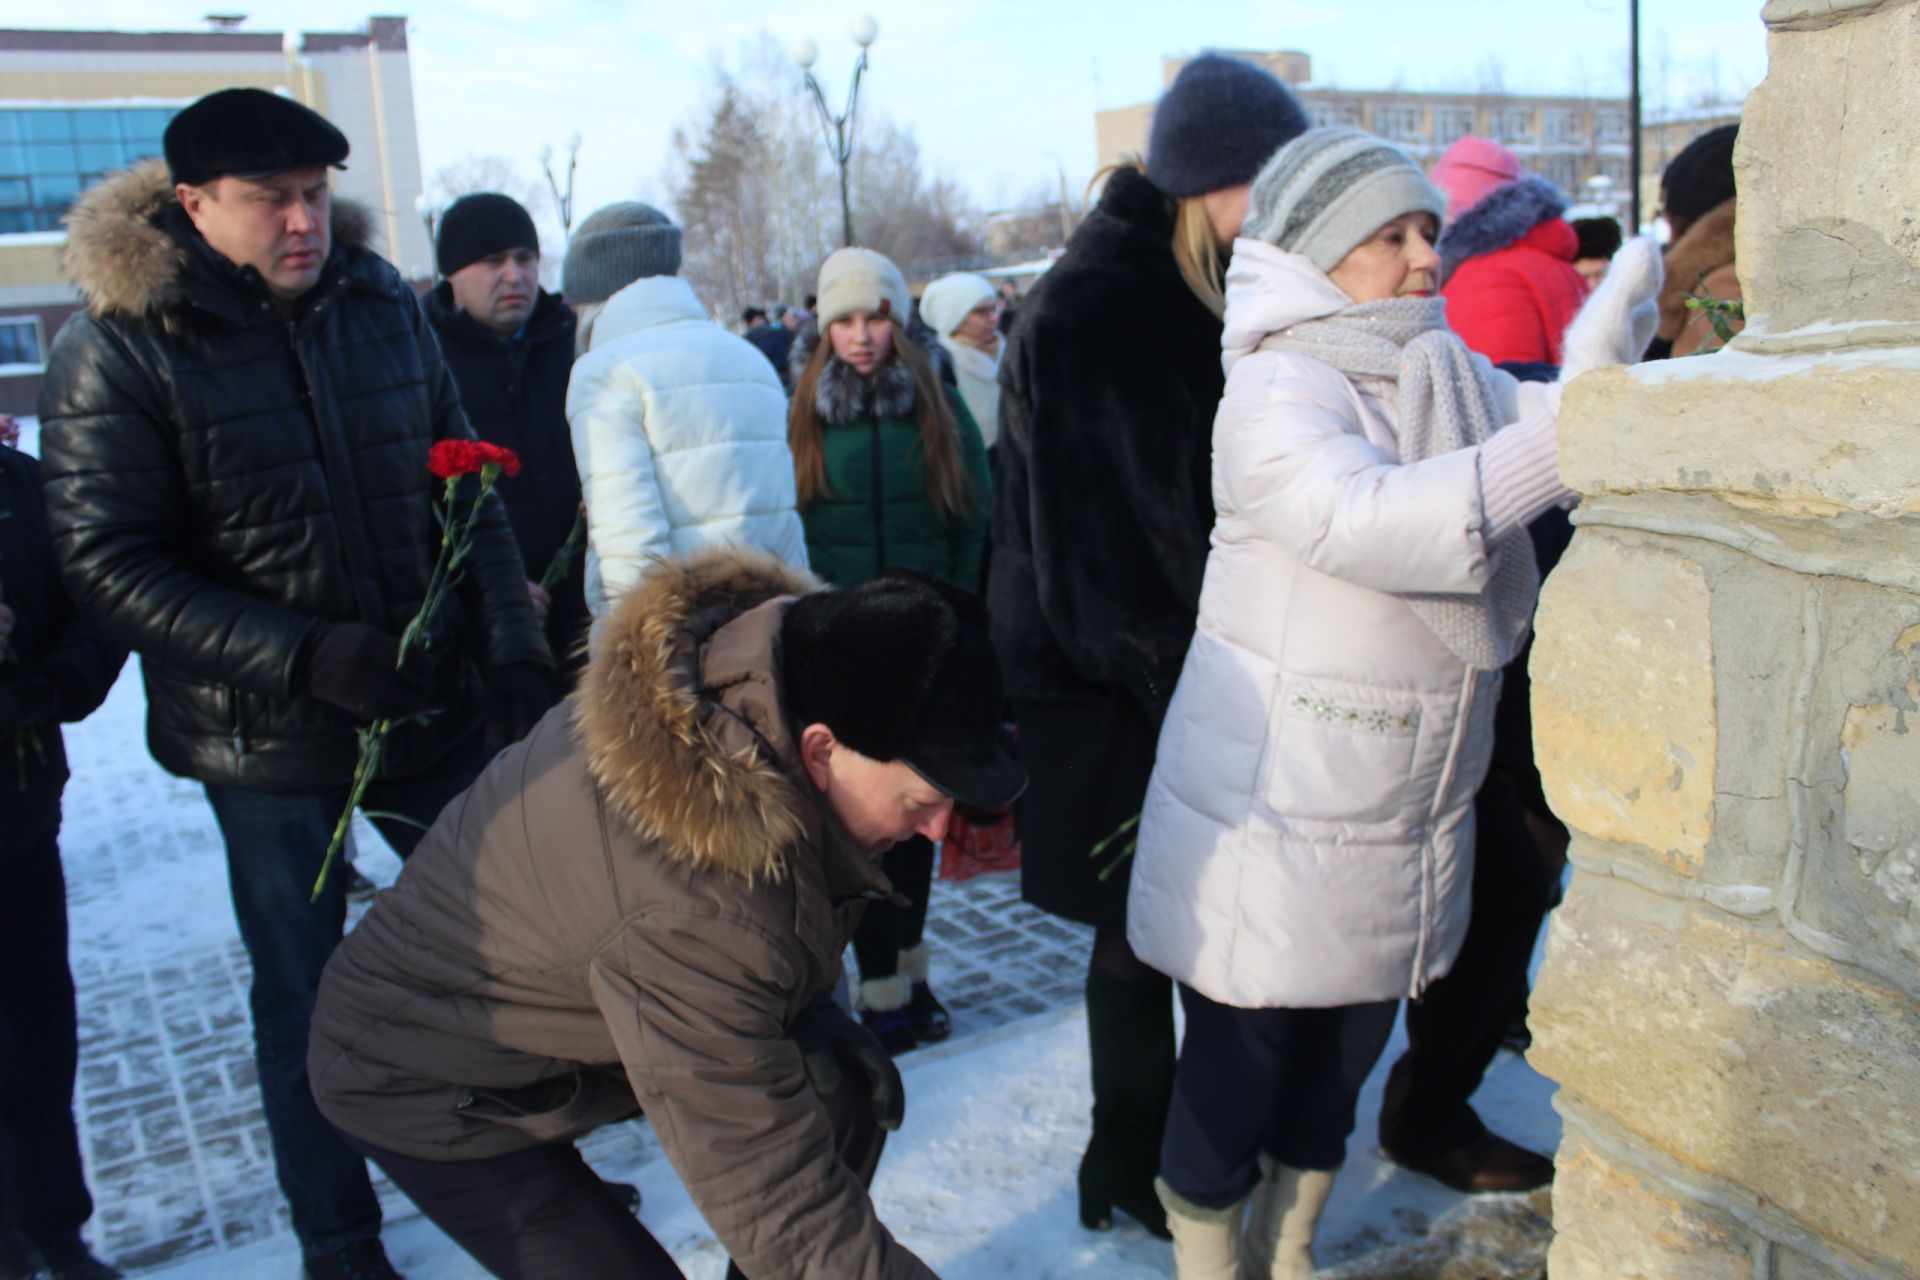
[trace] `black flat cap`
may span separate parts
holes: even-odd
[[[231,88],[208,94],[181,111],[167,126],[163,139],[164,154],[174,181],[196,186],[222,176],[257,178],[296,169],[320,166],[340,167],[350,152],[347,137],[321,115],[287,97],[255,88]]]

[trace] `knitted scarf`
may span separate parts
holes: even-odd
[[[1319,360],[1350,378],[1380,379],[1397,385],[1398,443],[1402,463],[1412,463],[1481,444],[1498,428],[1495,394],[1485,361],[1477,361],[1445,324],[1443,299],[1396,298],[1353,305],[1324,318],[1297,324],[1275,335],[1271,345]],[[1501,668],[1516,655],[1527,633],[1540,584],[1531,542],[1522,530],[1490,548],[1491,569],[1486,585],[1477,593],[1407,593],[1402,596],[1425,625],[1468,666],[1486,671]]]

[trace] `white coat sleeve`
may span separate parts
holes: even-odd
[[[1236,512],[1315,571],[1382,592],[1474,592],[1485,584],[1489,571],[1476,449],[1467,449],[1410,464],[1397,463],[1362,434],[1350,403],[1333,403],[1319,385],[1279,369],[1271,376],[1231,379],[1215,425],[1215,474]],[[1234,374],[1264,372],[1243,361]]]
[[[646,427],[645,389],[625,363],[590,352],[573,367],[566,406],[571,438],[588,515],[588,540],[598,571],[598,591],[590,590],[589,607],[596,618],[606,615],[612,602],[638,582],[650,563],[671,553],[671,529],[658,484],[654,454]]]

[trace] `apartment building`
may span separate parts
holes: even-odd
[[[1631,165],[1629,110],[1626,100],[1588,97],[1343,89],[1313,84],[1311,55],[1297,51],[1222,51],[1266,67],[1295,90],[1315,126],[1344,125],[1364,129],[1395,143],[1424,165],[1431,166],[1448,146],[1464,135],[1492,138],[1514,150],[1528,170],[1550,179],[1578,202],[1610,208],[1624,217],[1628,206]],[[1146,103],[1095,113],[1098,164],[1103,167],[1131,154],[1144,154],[1154,104]],[[1170,86],[1187,59],[1163,58],[1163,83]]]

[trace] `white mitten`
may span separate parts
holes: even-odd
[[[1658,302],[1664,276],[1661,248],[1654,239],[1642,236],[1630,239],[1612,259],[1601,282],[1569,325],[1563,340],[1560,380],[1563,384],[1590,370],[1604,365],[1636,363],[1645,352],[1658,324]]]

